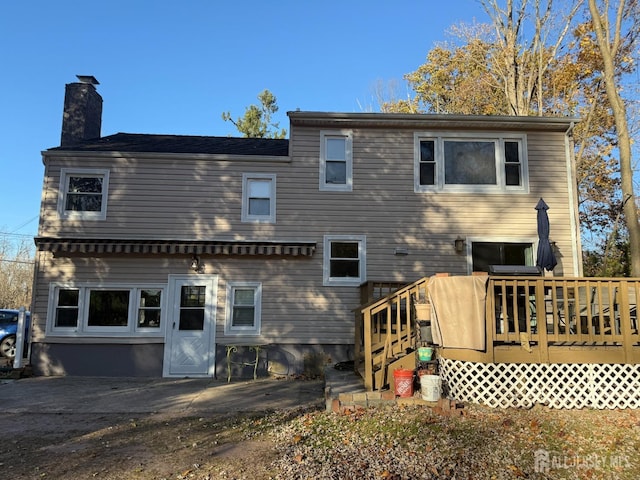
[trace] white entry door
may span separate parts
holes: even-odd
[[[180,376],[199,377],[212,376],[215,368],[215,316],[217,293],[217,276],[205,275],[192,275],[188,276],[169,276],[169,315],[165,347],[163,375],[169,377]]]

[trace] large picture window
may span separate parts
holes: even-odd
[[[526,158],[525,135],[511,135],[495,136],[479,134],[448,134],[424,132],[415,134],[414,163],[415,192],[432,192],[437,191],[495,193],[514,191],[526,192],[528,188],[528,176]]]
[[[227,316],[225,324],[225,335],[259,335],[261,324],[261,304],[262,288],[261,283],[255,282],[229,282],[227,290]]]
[[[98,333],[102,336],[118,336],[136,334],[155,336],[163,335],[162,328],[164,293],[164,286],[140,287],[70,286],[53,284],[51,287],[49,312],[51,312],[47,325],[48,333],[56,335],[93,335]]]
[[[333,191],[352,191],[352,135],[351,131],[342,131],[322,131],[320,135],[320,190]]]
[[[358,286],[366,280],[366,241],[364,236],[324,236],[323,281],[324,285]]]
[[[109,171],[105,169],[61,169],[60,194],[58,206],[59,215],[63,218],[76,218],[102,220],[106,219]]]

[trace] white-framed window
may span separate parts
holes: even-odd
[[[137,291],[137,302],[135,332],[155,332],[159,331],[162,324],[162,312],[163,288],[139,288]]]
[[[164,336],[164,290],[165,285],[136,286],[104,285],[71,285],[54,283],[50,285],[49,306],[49,317],[47,321],[47,333],[52,335],[89,336],[97,334],[104,336],[127,336],[132,335],[155,336]]]
[[[358,286],[366,280],[366,237],[362,235],[325,235],[323,245],[323,284],[326,286]]]
[[[225,335],[259,335],[261,327],[261,310],[262,284],[259,282],[229,282],[227,286],[227,306],[226,310],[227,314],[224,329]]]
[[[414,188],[416,193],[441,191],[448,192],[489,193],[528,192],[528,179],[526,135],[520,134],[449,133],[437,132],[415,132],[414,137]]]
[[[276,174],[243,174],[242,183],[242,205],[241,222],[253,222],[276,223]]]
[[[62,168],[61,172],[58,207],[58,211],[61,218],[71,218],[101,220],[106,220],[108,187],[109,181],[109,169],[72,169]]]
[[[353,181],[352,174],[353,165],[352,156],[353,133],[349,130],[339,130],[337,131],[320,131],[320,162],[319,189],[322,191],[352,191],[352,185]]]

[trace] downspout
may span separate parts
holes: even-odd
[[[575,248],[572,248],[574,276],[582,277],[584,275],[583,268],[581,239],[579,229],[579,216],[578,205],[577,182],[577,174],[575,160],[575,147],[572,134],[575,124],[573,120],[565,133],[565,143],[567,175],[570,213],[571,231],[571,240]]]

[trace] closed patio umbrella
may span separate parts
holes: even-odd
[[[547,210],[550,209],[541,197],[535,208],[537,211],[537,224],[539,240],[537,254],[536,267],[550,271],[558,264],[554,254],[549,238],[550,227]]]

